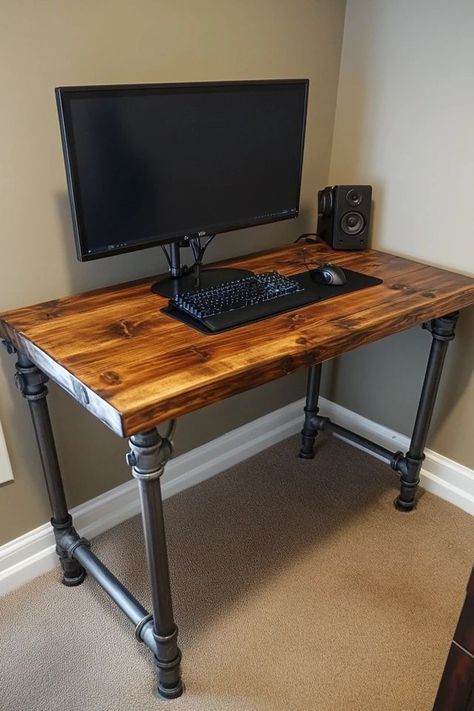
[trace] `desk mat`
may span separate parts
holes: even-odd
[[[297,307],[292,307],[284,309],[277,314],[273,314],[227,328],[217,331],[211,331],[202,324],[186,314],[170,306],[163,308],[162,312],[175,319],[198,330],[207,335],[215,335],[247,325],[251,323],[268,319],[289,311],[293,311],[313,303],[326,300],[383,283],[382,279],[370,276],[344,268],[344,273],[347,280],[345,284],[340,286],[333,286],[315,283],[310,276],[310,269],[289,277],[300,283],[304,287],[306,299]]]

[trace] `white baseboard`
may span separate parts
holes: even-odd
[[[253,421],[172,460],[167,466],[163,484],[163,494],[166,498],[209,478],[298,432],[302,428],[304,399],[301,399]],[[52,532],[49,522],[0,547],[0,596],[57,566]],[[131,480],[71,510],[75,525],[81,536],[92,538],[140,512],[136,482]],[[474,515],[474,471],[428,449],[421,476],[422,487]],[[321,414],[331,417],[335,422],[373,440],[389,449],[407,451],[408,438],[329,401],[320,398]]]

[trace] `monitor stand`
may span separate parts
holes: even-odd
[[[187,246],[187,242],[175,243],[170,244],[169,253],[169,276],[164,278],[157,282],[151,287],[151,291],[156,294],[169,298],[179,294],[203,288],[207,288],[215,286],[251,275],[251,271],[243,269],[227,268],[223,268],[203,269],[200,264],[196,264],[193,268],[189,269],[181,265],[180,250],[180,246]]]

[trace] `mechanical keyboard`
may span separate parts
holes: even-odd
[[[308,291],[297,281],[273,271],[244,277],[233,281],[226,282],[214,287],[199,289],[174,296],[169,303],[170,312],[177,311],[188,317],[188,321],[203,325],[206,329],[215,332],[257,320],[302,306],[314,300],[314,296],[309,296]]]

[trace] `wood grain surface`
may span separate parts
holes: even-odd
[[[361,252],[335,252],[324,244],[301,245],[297,244],[233,260],[226,264],[260,272],[275,269],[288,276],[327,261],[383,279],[383,284],[304,307],[216,335],[205,335],[161,313],[168,300],[151,293],[150,287],[157,277],[14,310],[0,315],[0,335],[25,352],[48,375],[119,435],[126,436],[148,429],[162,422],[293,372],[297,369],[330,359],[345,352],[428,320],[474,304],[474,279],[372,250]]]

